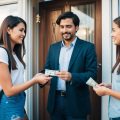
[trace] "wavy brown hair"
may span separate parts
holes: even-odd
[[[0,45],[6,46],[5,47],[8,51],[8,55],[9,53],[11,63],[12,69],[17,69],[16,62],[12,54],[12,51],[10,39],[9,35],[7,31],[8,27],[11,29],[12,29],[18,25],[19,23],[23,23],[25,26],[25,36],[26,34],[26,23],[22,18],[15,16],[9,15],[11,16],[7,16],[4,20],[1,25],[0,32]],[[20,61],[23,65],[25,69],[25,64],[23,60],[23,56],[25,55],[25,49],[24,40],[23,38],[22,44],[17,44],[15,45],[13,50]]]
[[[120,62],[120,45],[116,45],[116,62],[113,67],[112,69],[112,73],[113,73],[116,67],[117,67]],[[119,29],[120,27],[120,16],[113,20],[113,21],[116,25],[118,25]],[[120,74],[120,64],[117,70],[117,74]]]

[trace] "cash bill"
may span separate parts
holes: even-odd
[[[45,69],[45,75],[56,76],[56,74],[57,70],[53,70]]]
[[[86,83],[86,84],[90,86],[95,87],[98,83],[95,81],[90,77]]]

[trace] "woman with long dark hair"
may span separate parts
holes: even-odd
[[[35,84],[39,83],[40,84],[44,84],[52,78],[40,73],[36,74],[31,80],[24,82],[24,74],[25,64],[23,60],[23,56],[25,55],[25,50],[24,39],[26,35],[26,23],[22,18],[15,16],[7,16],[4,20],[1,26],[0,31],[0,120],[25,120],[25,113],[24,109],[25,99],[25,94],[24,90],[28,89],[30,87]]]
[[[100,96],[108,95],[110,96],[109,99],[109,107],[108,112],[110,120],[120,120],[120,17],[117,18],[113,20],[112,35],[113,42],[116,46],[116,62],[113,67],[112,70],[112,83],[111,85],[107,85],[102,83],[98,85],[95,87],[94,88],[95,92]]]

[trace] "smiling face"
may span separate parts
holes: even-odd
[[[60,32],[62,36],[62,37],[65,41],[72,42],[74,40],[76,32],[77,31],[79,27],[74,25],[73,20],[70,18],[65,18],[67,19],[62,19],[60,22]]]
[[[115,45],[120,45],[120,29],[118,25],[113,22],[112,32],[112,36],[113,42]]]
[[[13,28],[12,29],[8,27],[8,31],[7,29],[11,42],[11,45],[14,46],[16,44],[22,44],[22,42],[25,36],[25,26],[22,22],[20,23],[16,26]]]

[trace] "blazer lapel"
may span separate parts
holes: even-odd
[[[57,46],[56,44],[56,48],[54,54],[55,52],[55,68],[58,69],[59,69],[59,58],[61,46],[61,42],[59,42]]]
[[[70,70],[70,69],[72,65],[76,59],[79,53],[82,41],[81,43],[80,39],[77,38],[77,40],[75,44],[74,48],[70,61],[68,70]]]

